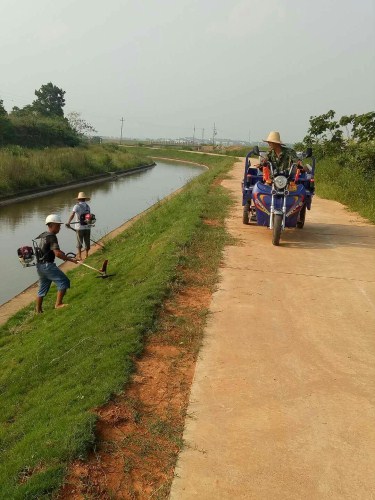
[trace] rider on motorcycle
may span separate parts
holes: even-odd
[[[267,142],[269,146],[271,151],[268,152],[267,156],[267,160],[272,162],[273,165],[280,171],[285,171],[289,170],[291,163],[297,158],[294,150],[285,146],[280,139],[280,133],[275,131],[271,131],[265,141],[263,142]]]
[[[280,137],[280,133],[276,131],[271,131],[268,136],[264,141],[268,143],[270,150],[266,155],[263,168],[263,181],[267,184],[271,184],[271,173],[270,169],[267,164],[267,162],[271,162],[275,168],[279,171],[288,171],[292,163],[296,158],[296,154],[294,150],[285,146],[281,141]]]

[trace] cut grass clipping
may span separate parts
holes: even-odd
[[[107,280],[97,280],[91,271],[80,267],[70,273],[72,288],[67,296],[69,307],[58,311],[53,310],[56,289],[51,290],[45,301],[44,315],[33,316],[33,305],[22,310],[0,329],[0,384],[1,390],[0,417],[0,498],[18,499],[47,498],[63,481],[67,463],[76,457],[84,457],[94,442],[94,428],[96,417],[90,410],[104,404],[129,381],[133,366],[132,359],[142,352],[144,335],[153,328],[162,302],[167,297],[177,275],[177,269],[184,257],[184,250],[190,243],[197,229],[201,227],[210,186],[215,177],[229,168],[234,159],[204,156],[195,159],[213,167],[194,180],[177,196],[161,204],[106,246],[105,257],[109,259],[110,269],[116,276]],[[95,267],[100,267],[105,254],[99,251],[87,261]],[[217,203],[224,202],[218,196]]]

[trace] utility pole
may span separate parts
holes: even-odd
[[[250,132],[251,132],[249,128],[249,144],[251,144],[251,136]]]
[[[215,146],[215,136],[217,135],[217,131],[215,123],[214,122],[213,132],[213,136],[212,143],[213,141],[213,146]]]
[[[204,143],[204,133],[205,129],[203,127],[202,129],[202,143]]]
[[[124,120],[123,116],[120,121],[121,121],[121,131],[120,140],[120,144],[122,144],[123,130],[123,126]]]
[[[195,143],[195,133],[196,127],[195,129],[195,125],[194,123],[193,136],[193,147]]]

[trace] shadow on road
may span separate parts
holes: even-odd
[[[302,229],[288,229],[282,233],[281,242],[281,246],[288,247],[307,249],[305,248],[315,249],[331,247],[333,248],[340,247],[346,247],[369,248],[375,249],[375,226],[361,226],[337,224],[309,223]]]

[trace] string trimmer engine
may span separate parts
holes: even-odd
[[[35,261],[34,263],[35,255],[33,248],[29,246],[23,246],[19,248],[18,247],[17,252],[19,260],[23,267],[26,267],[35,266]]]
[[[87,213],[85,214],[81,214],[79,218],[81,220],[79,221],[81,225],[86,225],[92,227],[95,225],[96,219],[95,215],[91,213]]]

